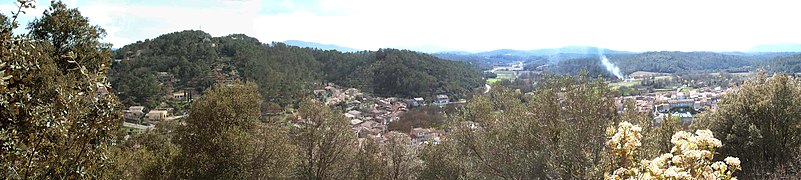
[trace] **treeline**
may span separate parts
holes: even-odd
[[[457,97],[462,97],[474,88],[479,87],[482,81],[480,72],[464,63],[444,60],[425,54],[404,50],[386,49],[346,53],[291,46],[281,43],[264,44],[254,38],[239,34],[220,37],[212,37],[203,31],[183,31],[163,35],[154,39],[127,45],[116,51],[116,58],[121,60],[112,66],[111,81],[124,104],[151,104],[161,101],[165,93],[156,72],[167,72],[175,77],[174,90],[188,89],[200,92],[220,80],[220,73],[224,77],[230,77],[235,73],[242,81],[253,81],[260,85],[261,94],[265,102],[277,103],[282,106],[298,104],[298,100],[309,95],[311,90],[321,88],[324,82],[332,82],[345,87],[357,87],[365,91],[381,96],[414,97],[430,97],[437,94],[447,94]]]
[[[644,71],[655,72],[672,73],[685,71],[708,70],[724,70],[730,68],[738,68],[744,66],[750,66],[755,61],[746,56],[730,55],[711,52],[684,52],[662,51],[660,52],[648,52],[636,54],[613,54],[607,55],[611,62],[619,66],[624,73],[631,73],[637,71]]]
[[[671,73],[697,71],[703,71],[716,72],[721,70],[731,72],[743,72],[752,71],[771,63],[769,62],[775,62],[779,64],[791,64],[789,63],[779,63],[781,60],[793,55],[798,56],[797,53],[761,53],[753,54],[731,53],[701,52],[687,52],[661,51],[659,52],[649,52],[633,54],[611,54],[607,55],[611,62],[616,64],[626,74],[638,71],[643,71],[667,73]]]

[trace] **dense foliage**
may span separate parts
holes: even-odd
[[[737,156],[747,163],[755,166],[745,166],[743,171],[744,176],[752,178],[765,177],[770,174],[783,174],[789,177],[800,172],[801,160],[801,119],[801,83],[798,79],[781,74],[768,78],[764,73],[760,73],[756,78],[747,81],[744,85],[734,92],[723,97],[719,105],[719,110],[702,117],[695,126],[711,129],[727,146],[722,147],[720,153],[729,156]]]
[[[15,20],[20,11],[16,11],[10,19],[2,15],[0,39],[0,131],[0,177],[16,179],[73,179],[98,178],[107,163],[107,149],[115,131],[121,122],[119,103],[115,96],[104,91],[107,86],[106,76],[111,60],[110,45],[98,42],[105,34],[103,29],[88,24],[88,20],[76,9],[70,9],[60,2],[53,2],[40,18],[35,19],[28,27],[29,33],[20,35],[12,33],[18,26]],[[20,10],[34,6],[28,1],[19,1]]]
[[[422,172],[426,176],[437,178],[448,176],[471,177],[492,179],[497,178],[513,179],[566,178],[588,179],[602,177],[602,160],[605,138],[596,134],[603,134],[607,125],[614,121],[616,117],[612,104],[611,93],[602,82],[596,79],[560,77],[548,77],[541,88],[535,91],[535,95],[531,97],[503,88],[493,88],[493,92],[475,97],[466,106],[463,114],[453,116],[450,134],[442,144],[432,146],[439,151],[424,151],[431,154],[423,154],[424,159],[438,159],[433,161],[426,161],[426,167],[437,167],[430,170],[448,170],[448,172]]]
[[[187,90],[199,93],[215,82],[237,79],[256,82],[259,86],[264,102],[276,103],[283,106],[297,104],[299,100],[309,95],[312,89],[322,88],[323,82],[332,82],[345,87],[358,87],[364,91],[381,96],[416,97],[430,97],[437,94],[448,94],[458,98],[480,85],[482,81],[480,72],[461,62],[442,60],[429,55],[405,50],[385,49],[373,52],[369,51],[346,53],[288,46],[282,43],[263,44],[254,38],[239,34],[220,37],[213,37],[201,31],[183,31],[163,35],[154,39],[128,45],[116,51],[120,62],[114,63],[111,80],[123,103],[130,105],[139,105],[156,106],[169,91]],[[166,72],[170,74],[166,80],[157,76],[157,72]]]
[[[190,117],[184,121],[185,125],[180,126],[177,130],[176,136],[173,140],[182,151],[173,163],[176,169],[175,176],[180,179],[266,179],[285,178],[290,176],[293,156],[293,147],[290,143],[285,130],[280,126],[261,123],[259,106],[261,101],[255,84],[235,84],[231,86],[218,85],[211,89],[199,100],[193,103]]]

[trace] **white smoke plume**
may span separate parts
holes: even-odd
[[[601,57],[601,61],[604,66],[608,72],[609,71],[612,74],[618,78],[622,80],[625,80],[625,78],[618,67],[614,64],[610,62],[608,58],[604,55],[600,55]]]

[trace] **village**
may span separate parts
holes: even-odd
[[[364,93],[355,88],[339,89],[334,84],[330,84],[322,90],[315,90],[314,93],[321,101],[330,106],[344,111],[343,116],[345,116],[351,125],[354,132],[358,138],[376,138],[381,139],[385,135],[390,132],[388,125],[393,122],[401,120],[401,116],[412,108],[419,108],[425,106],[434,106],[443,107],[449,104],[462,102],[452,102],[448,96],[443,94],[436,95],[433,100],[427,101],[422,97],[407,99],[392,97],[373,97]],[[402,133],[408,133],[412,144],[418,145],[430,143],[439,143],[441,137],[447,133],[443,130],[439,130],[432,128],[411,127],[410,132],[399,132]]]
[[[410,109],[428,106],[444,107],[449,104],[457,104],[465,102],[452,102],[448,95],[443,94],[435,95],[433,99],[427,101],[424,97],[406,99],[391,97],[373,97],[354,88],[340,88],[331,83],[322,89],[312,91],[318,100],[335,109],[343,112],[343,116],[349,121],[355,134],[359,138],[381,138],[392,131],[387,127],[391,123],[400,120],[402,115]],[[125,121],[122,125],[132,132],[139,132],[152,129],[160,122],[165,121],[179,120],[188,116],[188,107],[194,99],[193,95],[198,93],[188,90],[171,91],[173,86],[177,79],[167,72],[158,72],[158,76],[162,86],[166,86],[169,91],[165,96],[166,101],[160,103],[158,107],[130,106],[122,111]],[[410,132],[394,132],[408,134],[412,143],[418,145],[430,143],[439,143],[440,137],[447,132],[433,128],[411,127]],[[218,83],[230,84],[240,78],[234,71],[226,72],[224,67],[217,67],[212,75]],[[275,116],[280,114],[265,113],[264,116]],[[290,120],[289,124],[298,125]],[[295,113],[291,111],[287,113]]]
[[[621,77],[624,79],[615,79],[608,81],[610,89],[617,91],[620,95],[616,98],[615,104],[619,114],[625,112],[627,102],[631,102],[636,112],[647,114],[653,118],[653,123],[659,125],[665,118],[675,118],[686,124],[690,124],[698,113],[717,110],[717,104],[722,96],[731,90],[727,87],[738,85],[752,73],[746,73],[722,74],[717,72],[697,72],[682,74],[673,74],[638,71]],[[503,66],[497,66],[487,72],[496,74],[496,78],[490,78],[487,85],[505,80],[509,82],[521,81],[529,86],[549,66],[543,65],[537,67],[531,71],[524,69],[522,62],[516,62]]]

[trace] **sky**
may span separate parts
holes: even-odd
[[[298,40],[369,50],[389,47],[429,51],[466,51],[475,52],[502,49],[526,50],[581,45],[628,51],[745,51],[756,45],[787,43],[801,43],[801,26],[799,22],[801,2],[764,0],[756,1],[724,0],[560,0],[556,1],[468,0],[167,0],[64,0],[68,7],[77,8],[93,23],[105,28],[108,34],[103,40],[112,43],[117,48],[138,41],[181,30],[202,30],[216,37],[240,33],[257,38],[263,42]],[[24,22],[39,16],[49,5],[49,0],[38,0],[38,6],[19,19]],[[0,10],[5,14],[15,9],[14,1],[0,2]]]

